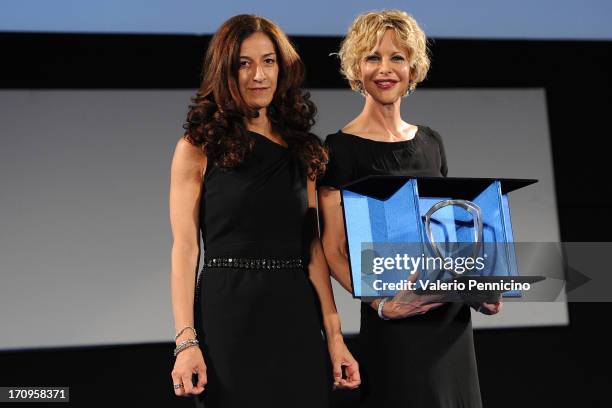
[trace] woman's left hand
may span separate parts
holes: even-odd
[[[477,311],[486,315],[493,315],[499,313],[501,310],[503,302],[502,301],[498,301],[492,303],[484,302],[472,307],[474,307]]]
[[[361,382],[358,363],[349,351],[343,339],[330,340],[327,342],[333,369],[334,383],[334,388],[357,389]]]

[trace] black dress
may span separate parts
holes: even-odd
[[[208,267],[205,263],[197,280],[195,310],[195,320],[207,368],[208,382],[203,393],[196,397],[197,403],[208,408],[255,407],[327,407],[333,379],[329,367],[329,358],[322,334],[318,299],[309,280],[306,268],[257,269]],[[287,148],[253,132],[248,132],[254,139],[254,150],[238,168],[228,171],[209,164],[205,172],[200,211],[200,226],[205,249],[205,258],[232,257],[243,259],[257,259],[266,258],[285,259],[304,256],[303,230],[307,211],[306,175],[297,157]]]
[[[448,303],[425,314],[398,320],[381,320],[374,309],[366,303],[361,303],[360,349],[359,360],[362,372],[361,401],[364,407],[389,407],[456,408],[461,407],[482,408],[473,339],[470,308],[462,303]],[[326,144],[330,151],[330,161],[326,175],[319,185],[337,187],[369,175],[447,176],[447,166],[442,140],[437,132],[420,125],[414,138],[406,141],[394,142],[379,142],[340,132],[327,136]]]

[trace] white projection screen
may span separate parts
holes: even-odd
[[[174,332],[170,295],[170,261],[171,239],[168,210],[170,163],[193,90],[2,90],[0,94],[0,283],[0,350],[49,347],[167,342]],[[542,89],[432,90],[420,89],[403,103],[404,118],[411,123],[425,124],[439,131],[445,141],[450,176],[528,178],[539,178],[539,183],[511,194],[511,204],[516,242],[559,242],[559,234],[545,96]],[[566,303],[509,303],[497,316],[474,315],[474,328],[488,328],[563,325],[568,323]],[[315,132],[322,137],[339,129],[361,110],[362,98],[348,90],[312,90],[319,111]],[[346,335],[359,330],[359,304],[335,284],[336,297]]]

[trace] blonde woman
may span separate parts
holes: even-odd
[[[402,98],[413,92],[418,83],[424,80],[430,65],[425,35],[414,19],[404,11],[391,10],[361,14],[352,24],[340,49],[341,70],[350,83],[351,88],[364,96],[363,111],[339,131],[326,137],[330,158],[326,174],[319,184],[319,206],[324,222],[323,242],[324,252],[333,276],[346,290],[351,291],[351,287],[339,187],[350,182],[369,175],[446,176],[448,169],[442,140],[439,134],[429,127],[406,122],[399,111]],[[379,308],[381,300],[362,304],[360,340],[362,353],[360,364],[363,373],[362,406],[428,407],[481,407],[481,402],[470,316],[470,307],[462,303],[440,303],[435,300],[416,297],[410,302],[389,299]],[[481,305],[480,310],[488,314],[498,313],[501,303]]]

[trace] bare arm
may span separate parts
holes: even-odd
[[[340,191],[330,187],[321,187],[319,190],[319,207],[323,220],[324,228],[322,238],[322,245],[325,257],[331,270],[331,274],[348,292],[352,293],[352,290],[344,224],[344,220],[341,202]]]
[[[309,278],[315,288],[320,300],[322,309],[324,327],[328,339],[342,337],[340,321],[335,304],[329,276],[329,272],[319,237],[318,235],[316,193],[314,181],[308,180],[308,198],[309,210],[311,214],[310,227],[317,230],[312,232],[310,248]]]
[[[192,145],[181,137],[176,146],[172,162],[169,199],[170,220],[173,237],[173,241],[171,257],[171,283],[172,305],[176,332],[187,326],[194,327],[194,318],[193,314],[196,272],[199,254],[199,209],[203,172],[206,166],[206,157],[200,148]],[[206,381],[205,368],[199,347],[189,347],[178,354],[172,376],[175,383],[183,382],[184,388],[175,391],[177,395],[185,395],[202,392]],[[177,344],[189,338],[194,338],[194,333],[187,329],[176,341]],[[191,381],[191,375],[197,371],[199,377],[198,386],[193,387]]]
[[[315,181],[308,180],[308,202],[310,218],[308,223],[310,227],[310,261],[308,266],[309,278],[319,297],[323,319],[323,323],[333,367],[335,381],[334,385],[338,387],[354,389],[361,383],[358,364],[346,347],[342,334],[340,320],[334,300],[329,271],[319,236],[318,226],[317,199]],[[343,366],[345,371],[345,378],[342,378]]]

